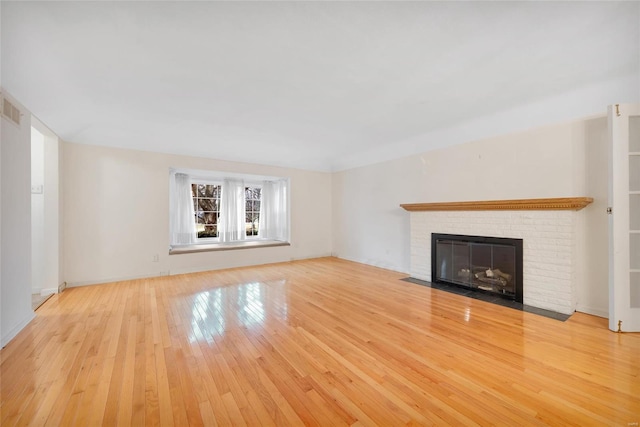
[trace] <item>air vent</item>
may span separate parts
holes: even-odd
[[[2,115],[4,116],[19,126],[20,126],[20,119],[22,114],[18,108],[6,98],[3,98],[2,103]]]

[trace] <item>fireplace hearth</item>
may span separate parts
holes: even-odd
[[[522,239],[432,233],[431,250],[432,282],[451,284],[480,292],[489,293],[507,299],[522,303],[523,299]]]

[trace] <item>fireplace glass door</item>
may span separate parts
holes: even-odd
[[[484,237],[448,235],[433,235],[442,237],[432,238],[435,250],[432,259],[432,279],[438,282],[445,282],[477,290],[494,293],[507,298],[521,301],[521,271],[518,273],[518,259],[519,252],[516,244],[505,244],[500,240],[518,240],[516,239],[496,239],[490,242]]]

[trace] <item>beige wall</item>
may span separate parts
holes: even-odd
[[[409,272],[409,216],[398,204],[416,202],[575,196],[592,196],[596,201],[578,216],[577,279],[578,310],[607,316],[607,221],[605,210],[607,201],[606,118],[595,118],[536,129],[526,132],[482,140],[382,163],[331,174],[179,156],[64,143],[64,238],[65,280],[71,284],[97,283],[121,279],[250,265],[326,255],[332,252],[339,257],[404,272]],[[292,187],[292,246],[176,255],[168,256],[168,171],[170,167],[216,170],[291,177]],[[161,261],[152,262],[156,253]]]
[[[64,239],[64,262],[65,280],[71,285],[106,282],[121,279],[208,270],[276,262],[331,255],[331,174],[208,159],[75,144],[63,143]],[[291,181],[291,247],[258,248],[174,255],[168,255],[169,239],[169,170],[172,167],[289,177]],[[152,261],[155,254],[159,255],[159,262]]]
[[[61,213],[61,200],[59,188],[59,179],[60,175],[59,162],[60,146],[58,137],[36,118],[32,117],[31,126],[37,134],[32,133],[31,144],[31,185],[42,186],[42,193],[31,193],[32,245],[32,292],[45,294],[56,293],[59,285],[64,281],[61,266],[62,247],[60,243]]]
[[[1,170],[1,188],[0,195],[2,211],[0,217],[1,248],[0,293],[0,327],[1,335],[0,342],[3,347],[35,316],[31,307],[31,179],[31,145],[30,112],[3,90],[4,95],[21,110],[22,114],[20,127],[2,117],[1,121],[1,142],[0,146]]]
[[[402,203],[578,196],[592,196],[596,202],[581,213],[579,221],[577,257],[578,309],[605,316],[608,310],[607,277],[607,220],[604,208],[607,202],[606,118],[596,118],[535,129],[530,131],[477,141],[337,173],[333,177],[333,251],[336,256],[398,271],[409,272],[410,253],[409,240],[409,214],[398,206]]]

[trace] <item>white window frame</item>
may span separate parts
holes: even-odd
[[[258,188],[262,189],[262,183],[251,182],[249,181],[245,181],[245,198],[244,202],[246,207],[247,198],[246,200],[246,188],[249,187],[254,188]],[[246,235],[246,225],[245,227],[245,239],[248,240],[265,240],[258,235],[253,236]],[[260,202],[262,203],[262,193],[261,196]],[[260,213],[260,211],[258,211],[258,216]],[[246,216],[246,210],[245,212],[245,218]],[[246,223],[246,217],[245,219],[245,225]]]
[[[192,184],[219,185],[222,187],[224,179],[243,179],[245,188],[252,187],[263,188],[263,181],[286,180],[288,192],[287,205],[287,221],[286,240],[265,239],[258,236],[247,236],[245,230],[245,240],[241,240],[229,242],[221,242],[220,237],[198,238],[196,233],[195,240],[197,242],[191,245],[169,246],[169,255],[198,252],[228,250],[261,247],[284,246],[290,246],[291,224],[290,218],[291,214],[290,179],[286,177],[280,177],[212,171],[208,171],[178,168],[171,168],[169,173],[184,173],[190,176]],[[170,193],[170,208],[174,207],[172,202],[174,195]],[[244,201],[246,207],[246,195]],[[262,202],[262,191],[261,193],[261,204]],[[246,211],[245,213],[245,223],[246,221]]]
[[[195,238],[196,242],[201,243],[215,243],[220,241],[219,233],[217,237],[205,237],[201,238],[197,236],[197,228],[198,224],[196,221],[196,234]],[[192,179],[192,184],[201,185],[211,185],[218,186],[222,187],[222,181],[215,181],[199,179]],[[194,206],[195,215],[197,216],[197,211]],[[219,213],[219,206],[218,208],[218,215]],[[219,217],[218,218],[218,225],[219,223]],[[195,217],[194,220],[195,222]]]

